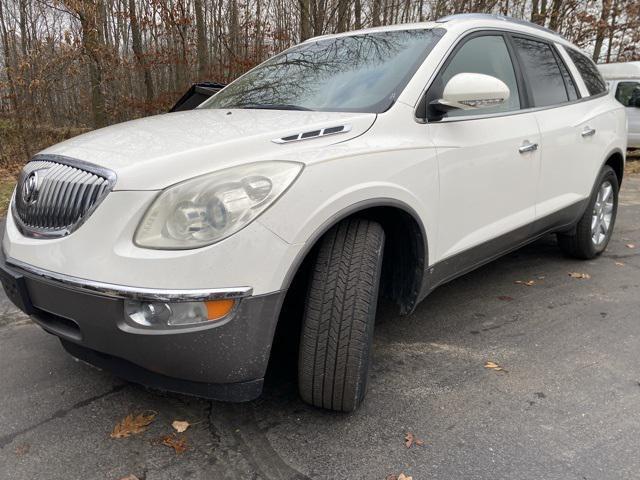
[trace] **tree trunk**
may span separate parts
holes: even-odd
[[[348,22],[349,2],[346,0],[338,0],[338,16],[337,27],[336,32],[344,32],[348,30]]]
[[[24,122],[22,114],[22,109],[19,104],[17,95],[17,91],[10,62],[10,53],[8,32],[7,32],[2,1],[0,1],[0,26],[2,38],[4,61],[8,86],[9,86],[10,100],[11,105],[14,111],[20,142],[25,158],[29,158],[30,152],[26,141],[25,134]]]
[[[142,47],[142,42],[139,24],[136,13],[135,6],[135,0],[129,0],[129,14],[132,37],[132,49],[137,62],[141,69],[142,69],[145,87],[145,96],[148,107],[152,103],[155,97],[153,83],[150,70],[147,64]]]
[[[194,7],[196,19],[197,43],[198,74],[199,80],[205,80],[207,79],[209,67],[208,62],[208,49],[203,11],[202,0],[194,0]]]
[[[613,1],[612,9],[611,26],[609,30],[609,34],[607,50],[606,61],[608,64],[611,60],[612,49],[615,31],[616,27],[617,17],[619,13],[618,4],[618,0]]]
[[[312,36],[312,28],[310,10],[310,0],[299,0],[300,30],[300,42],[306,40]]]
[[[608,19],[611,6],[611,0],[603,0],[603,3],[600,18],[597,25],[596,30],[596,37],[594,47],[593,59],[597,64],[600,54],[605,37],[607,33],[608,27],[607,19]]]
[[[553,0],[552,5],[552,11],[551,9],[549,28],[555,31],[558,29],[560,21],[561,16],[562,0]]]
[[[356,0],[354,6],[354,14],[355,24],[354,26],[356,30],[358,30],[362,28],[362,5],[361,0]]]
[[[102,51],[103,45],[97,21],[101,0],[92,1],[84,0],[80,4],[81,6],[77,12],[80,19],[82,31],[82,46],[83,52],[88,59],[91,95],[91,100],[93,123],[94,128],[99,128],[107,125],[107,119],[104,94],[102,88],[103,75],[101,61]]]
[[[380,17],[381,11],[381,4],[382,0],[372,0],[373,5],[372,6],[372,26],[376,27],[381,25],[381,21]]]

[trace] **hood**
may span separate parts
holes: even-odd
[[[198,109],[148,117],[115,125],[87,133],[50,147],[40,153],[63,155],[103,166],[115,172],[118,178],[114,190],[156,190],[192,177],[250,161],[295,159],[304,163],[305,156],[296,153],[306,150],[326,146],[353,138],[365,132],[375,121],[376,115],[369,113],[347,113],[265,110],[230,110]],[[350,130],[339,134],[282,144],[274,143],[272,140],[296,134],[348,124]]]

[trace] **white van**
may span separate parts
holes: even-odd
[[[610,94],[626,107],[628,119],[628,148],[640,148],[640,61],[634,62],[614,63],[599,65],[599,69],[609,86]]]

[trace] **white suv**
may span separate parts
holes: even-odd
[[[28,162],[19,179],[4,233],[2,280],[9,297],[47,331],[59,337],[71,355],[149,386],[225,400],[250,400],[260,394],[282,305],[306,297],[299,324],[299,390],[305,402],[340,411],[353,411],[364,398],[378,296],[393,300],[401,314],[409,314],[435,287],[550,232],[557,232],[560,247],[569,255],[590,260],[605,250],[614,226],[626,145],[624,107],[610,96],[594,64],[563,38],[538,26],[498,16],[462,15],[427,23],[387,27],[311,39],[276,56],[247,73],[193,111],[159,115],[101,129],[51,147]]]

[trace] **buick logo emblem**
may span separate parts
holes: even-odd
[[[32,204],[36,202],[38,197],[39,189],[39,184],[38,171],[34,171],[27,177],[23,185],[22,192],[22,198],[25,204]]]

